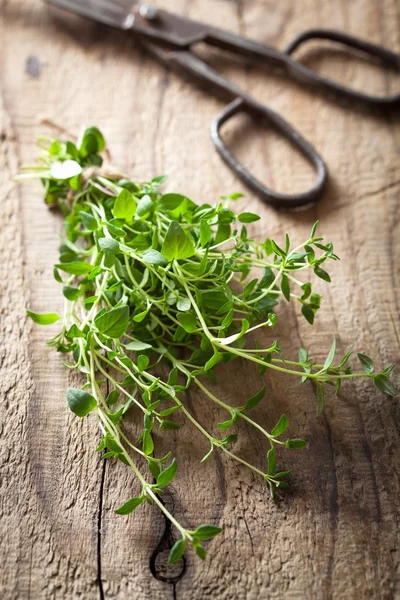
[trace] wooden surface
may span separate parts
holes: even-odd
[[[161,512],[149,505],[125,519],[114,514],[113,508],[137,489],[122,465],[100,463],[94,451],[97,437],[95,419],[78,420],[66,409],[65,390],[73,381],[58,356],[44,346],[51,330],[31,325],[24,316],[27,305],[38,312],[61,310],[60,287],[53,281],[51,265],[56,261],[61,219],[42,204],[39,185],[16,187],[10,182],[20,163],[31,163],[35,155],[34,137],[50,131],[40,123],[40,117],[51,118],[75,133],[81,124],[100,126],[106,135],[115,164],[142,180],[163,173],[169,174],[168,189],[182,192],[200,201],[214,201],[220,194],[243,190],[212,149],[207,127],[222,104],[164,70],[139,50],[130,36],[48,9],[41,2],[1,0],[0,5],[0,236],[1,482],[0,595],[3,600],[82,599],[154,600],[251,599],[400,598],[400,443],[398,399],[385,397],[366,382],[345,384],[338,397],[329,394],[325,415],[316,420],[314,388],[279,375],[267,376],[268,396],[255,415],[268,427],[285,411],[295,434],[309,439],[307,451],[282,454],[283,466],[295,470],[292,490],[276,505],[269,500],[265,483],[220,456],[200,466],[198,462],[207,447],[189,425],[179,432],[170,432],[161,446],[173,445],[181,470],[166,499],[174,513],[187,527],[203,521],[224,525],[224,533],[208,545],[209,557],[205,564],[189,555],[185,568],[166,568],[164,558],[172,539]],[[324,294],[323,308],[311,328],[292,304],[282,309],[276,332],[285,351],[294,356],[300,344],[310,349],[315,358],[325,357],[335,333],[341,353],[352,347],[371,354],[378,365],[399,361],[399,222],[400,190],[399,169],[400,127],[395,115],[336,104],[269,72],[244,68],[212,55],[211,62],[288,119],[322,154],[330,167],[330,182],[322,204],[300,213],[278,213],[249,193],[239,206],[262,213],[264,219],[252,227],[254,235],[281,238],[289,230],[295,241],[303,241],[316,218],[321,220],[321,233],[332,239],[342,260],[332,268],[332,285],[319,285]],[[159,4],[281,47],[305,27],[337,27],[400,51],[400,8],[397,0],[286,0],[165,0]],[[281,191],[304,190],[313,177],[307,166],[274,133],[239,120],[225,135],[234,149],[252,169]],[[346,60],[339,52],[324,54],[314,49],[301,57],[322,72],[378,94],[399,87],[397,80],[360,60]],[[220,383],[220,396],[238,405],[258,384],[253,369],[235,362]],[[236,450],[261,465],[266,444],[244,426]],[[216,421],[220,414],[194,390],[185,401],[202,422]]]

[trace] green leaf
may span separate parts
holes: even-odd
[[[298,355],[299,357],[299,362],[304,364],[305,363],[307,362],[308,358],[308,351],[304,348],[300,348],[299,351]]]
[[[151,249],[144,252],[142,257],[144,262],[147,264],[159,266],[166,266],[168,263],[167,259],[158,251],[153,249]]]
[[[80,289],[72,286],[64,286],[62,290],[63,295],[69,300],[72,301],[76,301],[80,295],[81,292]]]
[[[175,457],[169,466],[169,467],[161,472],[157,479],[157,485],[160,487],[164,487],[168,485],[174,478],[177,472],[178,467]]]
[[[105,146],[105,141],[103,136],[99,129],[95,127],[91,126],[84,131],[81,142],[79,146],[79,151],[80,155],[84,157],[90,154],[96,154],[104,150]]]
[[[64,180],[69,179],[78,175],[82,173],[82,169],[80,165],[76,161],[72,160],[68,160],[61,162],[54,162],[51,167],[50,174],[53,179],[60,180]]]
[[[316,413],[318,417],[319,416],[321,415],[324,409],[324,389],[321,383],[317,382],[317,409]]]
[[[370,374],[374,372],[375,368],[374,361],[368,356],[364,354],[360,353],[357,354],[358,358],[364,370],[367,374]]]
[[[186,332],[191,333],[193,333],[197,328],[198,327],[197,322],[197,318],[195,314],[186,312],[187,313],[179,313],[177,316],[178,320],[180,324]]]
[[[217,352],[215,352],[213,356],[208,360],[204,366],[204,370],[207,371],[211,369],[223,360],[223,353]]]
[[[331,279],[329,275],[325,270],[318,266],[317,265],[314,269],[315,274],[320,278],[329,283],[331,282]]]
[[[268,475],[272,475],[274,473],[276,466],[276,453],[274,448],[272,448],[268,451],[267,455],[268,467]]]
[[[196,545],[195,547],[195,551],[197,555],[201,560],[205,560],[206,558],[206,551],[204,547],[200,545]]]
[[[132,498],[125,503],[114,511],[116,514],[125,515],[132,513],[144,500],[144,496],[140,496],[142,497],[136,497]]]
[[[336,337],[334,336],[332,345],[329,352],[327,357],[324,363],[324,370],[326,370],[330,368],[334,360],[336,352]]]
[[[159,206],[160,210],[165,211],[172,211],[179,207],[187,198],[184,195],[172,193],[169,193],[162,196],[159,202]]]
[[[282,275],[281,289],[284,296],[287,301],[290,302],[290,286],[288,277],[286,275]]]
[[[260,216],[257,215],[250,212],[243,212],[238,215],[238,220],[242,223],[251,223],[260,220]]]
[[[106,399],[106,404],[109,406],[113,405],[117,403],[119,398],[119,394],[118,390],[114,389],[115,390],[110,391]]]
[[[283,414],[280,418],[277,424],[274,428],[271,433],[274,437],[278,437],[287,429],[289,425],[287,417]]]
[[[210,226],[208,222],[204,219],[203,218],[200,222],[200,243],[202,247],[206,246],[211,239],[212,235],[212,231]]]
[[[285,444],[286,448],[291,449],[300,449],[306,446],[307,444],[306,440],[300,439],[288,439]]]
[[[266,385],[264,384],[263,388],[257,393],[250,398],[246,403],[245,408],[247,410],[249,410],[255,407],[263,398],[265,394],[266,389]]]
[[[95,231],[98,227],[98,223],[95,217],[90,213],[84,211],[80,211],[79,214],[80,217],[82,222],[87,230],[91,231]]]
[[[232,411],[230,419],[224,422],[221,422],[217,424],[218,427],[221,431],[225,431],[226,430],[236,421],[238,417],[238,413],[236,411]]]
[[[143,342],[139,340],[133,340],[128,344],[124,347],[128,350],[137,351],[151,349],[152,347],[150,344]]]
[[[86,262],[78,261],[69,262],[54,265],[56,268],[65,272],[69,274],[78,275],[84,275],[88,274],[92,270],[93,266]]]
[[[161,423],[160,425],[160,429],[175,430],[181,429],[179,428],[181,427],[178,423],[168,420],[164,419]]]
[[[80,389],[74,388],[69,388],[67,394],[67,399],[68,405],[71,411],[75,414],[80,417],[84,417],[95,408],[96,408],[98,404],[96,400],[92,395],[85,391]]]
[[[316,221],[313,226],[311,232],[310,236],[310,240],[314,238],[317,228],[318,224],[319,224],[319,221]]]
[[[194,243],[190,235],[182,228],[178,222],[172,221],[170,224],[162,246],[161,252],[168,261],[190,258],[195,252],[195,248]]]
[[[115,201],[113,209],[113,214],[115,218],[123,219],[130,224],[136,212],[136,202],[132,194],[127,189],[123,189],[119,194]]]
[[[108,238],[104,237],[98,240],[98,243],[100,247],[104,254],[109,254],[114,255],[119,252],[120,247],[118,242],[112,238]]]
[[[148,367],[150,360],[148,356],[144,355],[139,355],[137,361],[137,365],[140,372],[142,372]]]
[[[29,317],[36,323],[42,325],[50,325],[56,322],[62,318],[57,314],[55,313],[46,313],[40,314],[27,310],[26,312]]]
[[[136,210],[136,214],[140,217],[144,217],[150,213],[152,211],[153,207],[153,203],[149,195],[144,195],[140,200],[137,206]]]
[[[179,300],[177,302],[176,306],[178,310],[184,312],[190,310],[191,306],[191,302],[190,302],[189,298],[185,297],[183,298],[179,298]]]
[[[94,322],[99,332],[111,338],[120,338],[125,332],[128,326],[129,320],[129,306],[120,306],[122,307],[115,308],[103,313],[101,312],[95,317]]]
[[[388,377],[382,374],[379,374],[374,376],[374,382],[377,388],[384,393],[390,396],[395,396],[396,394],[396,390],[393,384]]]
[[[197,527],[193,534],[195,538],[202,540],[211,539],[218,535],[218,534],[222,532],[222,528],[214,525],[205,524]]]
[[[66,334],[66,336],[70,339],[77,338],[82,338],[86,339],[86,335],[78,328],[76,324],[73,324],[69,329]]]
[[[314,321],[314,316],[315,316],[313,311],[308,304],[303,303],[302,305],[302,309],[301,310],[303,315],[310,324],[312,325]]]
[[[168,561],[169,564],[173,564],[179,561],[183,556],[185,552],[186,546],[186,539],[179,539],[173,546],[169,554]]]
[[[142,445],[143,451],[145,455],[149,455],[153,452],[154,448],[154,443],[150,432],[146,429],[143,432],[143,440]]]

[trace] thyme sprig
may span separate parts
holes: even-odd
[[[292,249],[288,234],[282,247],[269,237],[261,242],[250,238],[246,226],[260,218],[249,211],[236,214],[229,206],[240,194],[223,197],[217,202],[198,205],[183,195],[159,191],[166,177],[156,177],[151,182],[137,183],[105,168],[100,154],[106,145],[100,131],[93,127],[86,129],[77,144],[43,137],[38,142],[41,149],[38,166],[28,167],[18,179],[39,178],[44,186],[46,204],[60,206],[65,218],[65,236],[60,247],[60,260],[54,267],[54,278],[63,286],[64,314],[26,312],[35,322],[46,326],[60,321],[61,331],[47,343],[59,352],[73,355],[63,364],[82,373],[87,380],[81,389],[69,388],[67,398],[70,409],[80,417],[96,413],[102,437],[97,449],[104,459],[117,459],[132,469],[141,484],[141,493],[115,510],[119,514],[129,514],[145,501],[157,504],[181,535],[170,551],[169,562],[179,561],[189,543],[203,560],[207,554],[202,543],[222,531],[216,525],[201,525],[192,531],[179,524],[158,497],[173,480],[179,466],[171,454],[157,456],[152,431],[180,429],[172,414],[179,411],[206,439],[210,447],[202,462],[218,450],[265,479],[273,498],[276,489],[288,487],[286,479],[290,472],[277,469],[277,448],[298,449],[307,445],[303,438],[282,438],[290,425],[284,414],[270,432],[252,418],[250,413],[266,394],[266,384],[238,408],[222,401],[210,387],[216,381],[215,365],[239,358],[254,363],[261,378],[268,369],[298,377],[302,383],[312,379],[317,389],[317,416],[324,409],[324,391],[327,384],[339,390],[343,380],[366,376],[385,394],[394,395],[394,388],[389,378],[394,365],[378,373],[370,356],[357,354],[363,370],[354,374],[349,363],[351,352],[337,360],[335,338],[324,364],[316,364],[305,349],[300,349],[297,361],[284,359],[278,340],[267,348],[257,342],[248,348],[252,336],[260,327],[275,327],[279,299],[299,303],[305,319],[312,325],[322,297],[313,291],[313,282],[298,279],[302,271],[331,282],[325,265],[338,259],[332,244],[317,235],[317,222],[304,243]],[[245,461],[232,450],[238,435],[220,436],[234,423],[243,420],[267,437],[269,444],[264,471]],[[211,401],[226,411],[227,419],[206,430],[185,407],[185,391],[193,384]],[[123,423],[128,411],[143,423],[139,436],[132,442]],[[145,475],[137,465],[136,458],[146,459],[149,473]],[[109,392],[104,394],[104,382]]]

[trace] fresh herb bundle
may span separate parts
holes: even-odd
[[[276,448],[298,449],[307,445],[303,439],[282,439],[289,425],[283,414],[270,432],[251,418],[251,410],[265,397],[266,385],[240,407],[233,407],[222,401],[210,387],[216,381],[213,369],[218,364],[239,358],[253,362],[261,378],[268,368],[314,382],[317,390],[317,416],[323,411],[325,385],[333,386],[339,391],[342,381],[356,377],[370,377],[380,390],[392,396],[395,391],[389,378],[394,366],[377,373],[370,357],[358,354],[363,372],[354,373],[348,363],[351,352],[337,362],[335,339],[324,364],[315,364],[305,349],[300,349],[298,361],[285,360],[277,341],[268,347],[247,348],[248,334],[264,326],[273,327],[278,319],[274,310],[280,298],[300,303],[303,316],[312,324],[322,298],[312,290],[312,283],[299,281],[297,272],[309,270],[326,282],[331,282],[325,267],[330,260],[337,260],[332,244],[317,236],[317,223],[313,226],[309,239],[292,249],[288,235],[282,248],[270,238],[259,242],[249,238],[246,225],[260,219],[249,211],[236,215],[229,207],[230,201],[241,197],[238,193],[214,203],[198,205],[183,195],[159,192],[165,177],[156,177],[150,182],[136,183],[105,167],[100,154],[105,148],[104,138],[97,128],[85,129],[78,144],[40,137],[41,152],[38,166],[30,167],[18,179],[38,177],[44,185],[46,204],[60,206],[65,218],[65,237],[60,248],[60,262],[54,266],[54,277],[61,284],[65,302],[64,315],[27,313],[37,324],[47,325],[61,321],[61,331],[48,343],[59,352],[73,356],[65,365],[82,373],[87,380],[81,389],[68,389],[67,398],[70,409],[81,418],[92,412],[96,414],[103,439],[97,447],[103,459],[117,459],[132,469],[143,487],[140,496],[129,499],[114,512],[127,515],[145,501],[156,504],[179,531],[180,537],[170,552],[169,562],[180,560],[189,542],[202,560],[207,555],[202,542],[213,537],[222,530],[215,525],[201,525],[193,530],[185,529],[167,510],[159,496],[175,476],[178,466],[171,452],[162,457],[157,456],[152,433],[154,429],[179,429],[172,415],[179,410],[209,442],[209,450],[201,462],[219,450],[265,479],[273,498],[276,489],[288,487],[286,477],[290,472],[277,469]],[[210,400],[226,410],[227,419],[216,426],[224,433],[236,421],[243,420],[264,434],[270,444],[264,472],[234,454],[235,435],[221,436],[199,424],[185,406],[185,391],[192,385],[197,386]],[[143,423],[140,435],[132,441],[127,434],[123,419],[129,410]],[[143,474],[134,460],[137,456],[146,459],[149,473]],[[168,377],[160,376],[161,364],[168,365]]]

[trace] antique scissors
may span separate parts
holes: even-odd
[[[300,33],[283,52],[271,47],[215,27],[207,25],[135,0],[47,0],[53,5],[123,30],[132,31],[142,44],[159,60],[168,67],[190,76],[230,102],[217,116],[211,126],[211,136],[217,150],[230,169],[250,188],[264,200],[276,207],[296,207],[314,202],[320,197],[327,180],[327,168],[322,158],[313,146],[285,120],[275,112],[251,97],[248,93],[216,71],[194,53],[193,47],[200,42],[229,51],[259,65],[278,67],[290,77],[302,84],[351,101],[361,102],[368,106],[381,108],[400,107],[400,94],[378,97],[353,90],[318,74],[290,56],[303,42],[313,39],[320,39],[338,42],[381,61],[383,65],[400,71],[400,55],[382,47],[338,31],[325,29],[314,29]],[[317,179],[308,191],[297,194],[281,194],[264,185],[247,170],[232,154],[221,139],[220,131],[223,124],[240,111],[267,120],[302,153],[315,169]]]

